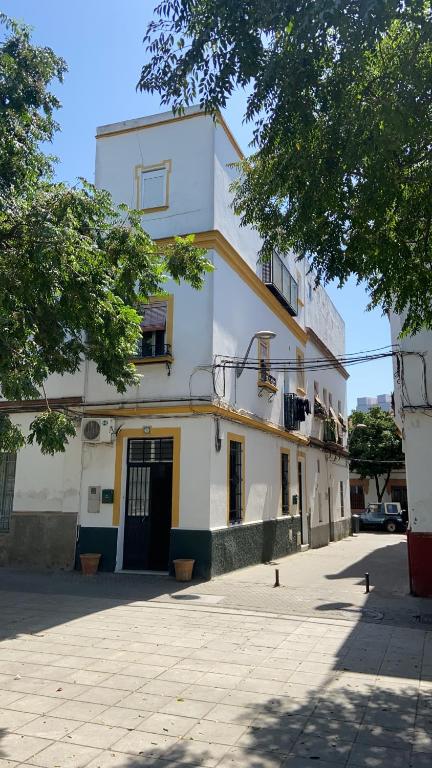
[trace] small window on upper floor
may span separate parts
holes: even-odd
[[[326,388],[323,388],[323,398],[324,404],[327,409],[328,406],[328,393]]]
[[[137,208],[142,211],[149,212],[161,210],[165,210],[169,205],[169,177],[171,169],[171,161],[164,161],[159,164],[151,166],[137,166],[136,170],[137,190]]]
[[[332,394],[330,391],[328,394],[328,403],[330,408],[332,408],[333,405]]]
[[[312,301],[312,284],[310,283],[308,283],[308,300],[311,301]]]

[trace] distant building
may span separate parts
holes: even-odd
[[[371,397],[363,397],[357,398],[357,403],[356,410],[365,413],[369,411],[373,407],[379,407],[383,410],[387,412],[392,411],[392,398],[391,394],[382,394],[377,396]]]

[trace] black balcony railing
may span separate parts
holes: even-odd
[[[261,367],[259,373],[259,384],[266,383],[267,383],[275,387],[277,386],[277,381],[275,377],[264,367]]]
[[[289,271],[279,256],[274,254],[270,260],[262,265],[262,280],[271,292],[273,293],[280,303],[284,305],[290,315],[295,316],[298,314],[298,284]]]
[[[167,344],[158,343],[154,344],[150,344],[144,338],[138,342],[136,356],[138,358],[155,358],[169,356],[171,355],[171,346]]]

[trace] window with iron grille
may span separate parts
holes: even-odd
[[[243,495],[243,490],[244,470],[243,461],[244,455],[242,442],[231,439],[229,442],[229,522],[232,524],[241,522],[243,518],[243,506],[244,502]]]
[[[282,515],[289,515],[289,455],[286,453],[281,453],[281,467],[282,499]]]
[[[140,309],[142,317],[141,324],[141,337],[138,343],[136,355],[139,358],[153,358],[171,354],[171,350],[166,341],[168,304],[168,300],[151,300],[148,305],[143,305]]]
[[[341,513],[341,517],[344,517],[345,512],[344,511],[344,485],[343,481],[340,481],[340,495]]]
[[[173,462],[173,438],[144,438],[142,439],[133,439],[129,440],[128,451],[128,461],[129,465],[137,464],[139,465],[151,463],[168,462]]]
[[[0,531],[8,531],[10,526],[10,518],[13,506],[14,489],[15,483],[16,459],[16,454],[8,453],[0,453]]]

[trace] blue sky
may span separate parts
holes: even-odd
[[[155,0],[70,0],[3,0],[2,9],[6,14],[23,20],[34,27],[34,40],[39,44],[50,46],[67,61],[69,69],[63,85],[54,87],[64,107],[57,116],[62,130],[56,137],[53,150],[59,159],[58,175],[61,180],[73,181],[81,175],[93,181],[95,144],[94,137],[96,126],[160,111],[158,97],[137,93],[135,87],[145,55],[142,39],[147,22],[151,18]],[[327,290],[346,323],[346,351],[351,352],[385,346],[390,343],[389,324],[379,311],[366,312],[367,298],[365,291],[351,280],[342,290],[330,285]],[[348,405],[350,410],[354,407],[358,396],[379,394],[392,391],[391,360],[384,360],[352,367],[348,384]],[[224,116],[245,152],[251,135],[251,127],[242,124],[244,98],[240,95],[233,98]]]

